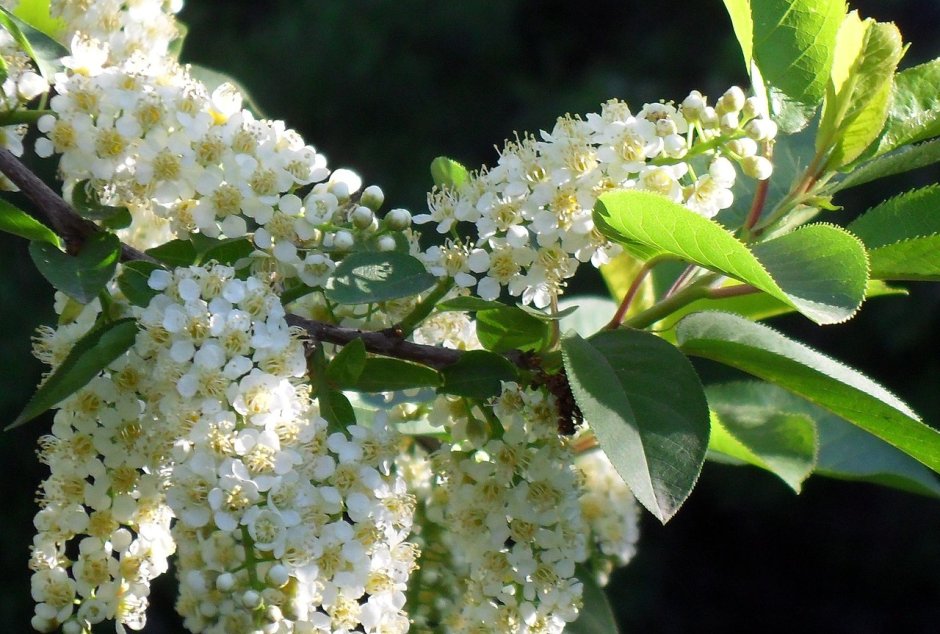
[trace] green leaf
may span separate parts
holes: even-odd
[[[940,160],[940,139],[911,146],[904,146],[893,152],[880,156],[856,166],[845,178],[836,184],[834,191],[839,191],[880,179],[934,164]]]
[[[72,191],[71,200],[72,205],[81,216],[87,219],[100,222],[104,227],[114,230],[125,228],[131,224],[132,218],[127,207],[119,206],[109,206],[101,203],[97,192],[90,185],[87,179],[76,184]]]
[[[40,272],[53,286],[81,303],[86,304],[93,300],[112,278],[119,260],[121,245],[117,237],[110,233],[100,232],[92,235],[87,238],[76,256],[67,255],[53,245],[46,242],[31,242],[29,248],[30,256]]]
[[[730,401],[744,407],[756,417],[763,416],[771,417],[784,413],[805,416],[814,422],[818,432],[819,446],[815,473],[829,477],[858,481],[865,481],[940,498],[940,482],[929,469],[889,444],[839,417],[775,385],[754,381],[738,381],[707,388],[709,402]]]
[[[854,236],[835,226],[823,225],[804,226],[790,233],[756,245],[750,250],[721,226],[658,194],[636,190],[605,193],[600,197],[594,211],[595,224],[602,233],[615,241],[626,244],[641,244],[658,253],[667,253],[750,284],[792,307],[819,324],[838,323],[853,316],[863,300],[867,279],[867,262],[863,246]]]
[[[733,29],[743,55],[745,65],[750,73],[750,65],[753,58],[753,37],[754,25],[751,10],[751,4],[750,0],[722,0],[731,20]]]
[[[905,452],[935,471],[940,470],[940,433],[921,422],[915,413],[902,401],[866,376],[804,345],[789,339],[768,327],[735,315],[716,312],[705,312],[687,316],[677,326],[677,339],[682,350],[688,354],[711,359],[742,370],[786,389],[832,412]]]
[[[506,308],[506,305],[497,301],[486,300],[473,296],[462,296],[443,301],[437,304],[436,308],[441,311],[463,311],[472,312],[485,310]]]
[[[53,231],[30,215],[0,197],[0,230],[33,241],[46,242],[58,248],[61,248],[61,240]]]
[[[657,323],[657,333],[667,341],[675,342],[675,326],[685,316],[693,313],[711,310],[738,314],[756,322],[794,312],[792,307],[769,295],[762,293],[753,294],[712,299],[696,300],[676,310]],[[894,295],[907,295],[906,289],[891,286],[880,280],[869,279],[865,293],[866,298]]]
[[[619,631],[610,604],[604,591],[597,583],[595,577],[590,570],[583,565],[577,565],[575,571],[576,578],[583,583],[582,607],[577,619],[573,622],[566,625],[564,630],[566,634],[615,634]]]
[[[175,239],[153,248],[147,250],[146,254],[171,267],[184,267],[192,265],[196,263],[198,258],[197,252],[191,240]]]
[[[212,261],[225,265],[233,266],[241,260],[250,256],[255,250],[252,240],[246,237],[222,239],[207,238],[198,234],[193,234],[193,243],[198,255],[198,261],[202,263]],[[197,243],[197,236],[203,240]]]
[[[356,413],[348,398],[340,390],[326,389],[317,390],[317,398],[320,414],[329,424],[329,430],[334,431],[343,430],[356,423]]]
[[[26,23],[56,40],[66,27],[65,22],[61,19],[53,19],[50,14],[50,4],[49,0],[20,0],[12,13]]]
[[[511,350],[536,351],[541,350],[547,346],[551,340],[552,330],[549,323],[539,319],[516,307],[503,306],[497,309],[480,310],[476,314],[476,334],[483,347],[494,352],[506,352]]]
[[[848,225],[847,229],[855,234],[864,242],[870,253],[872,276],[883,279],[926,280],[940,280],[940,189],[940,185],[933,185],[928,187],[908,192],[889,199],[869,210]]]
[[[16,42],[35,63],[40,73],[46,80],[51,82],[54,74],[64,69],[59,59],[70,54],[68,50],[48,35],[28,24],[15,15],[4,8],[0,6],[0,26],[9,32]]]
[[[564,363],[574,397],[603,450],[636,497],[651,513],[664,523],[672,517],[690,493],[698,477],[704,460],[709,435],[709,412],[701,384],[690,362],[674,346],[647,332],[627,329],[603,332],[588,339],[573,336],[562,339]]]
[[[17,427],[31,420],[62,401],[80,389],[132,346],[136,338],[137,328],[135,319],[129,318],[110,323],[94,329],[77,341],[61,365],[44,381],[19,415],[5,430]]]
[[[430,167],[431,176],[435,185],[440,188],[459,189],[469,178],[469,172],[463,165],[452,159],[442,156],[438,156],[432,161]]]
[[[518,381],[518,369],[505,358],[495,353],[482,350],[470,350],[461,355],[458,361],[442,370],[444,382],[440,392],[468,397],[482,399],[500,395],[503,381]]]
[[[778,88],[793,100],[809,104],[816,104],[822,99],[832,63],[836,34],[845,12],[845,3],[841,0],[751,0],[750,5],[753,28],[753,57],[765,81]],[[746,28],[742,7],[736,7],[732,15],[733,20],[738,16],[735,31]]]
[[[901,146],[932,138],[940,135],[940,57],[926,63],[897,73],[894,77],[888,116],[878,147],[877,154],[882,154]]]
[[[901,34],[893,24],[878,23],[872,20],[861,21],[856,12],[851,12],[845,19],[839,33],[838,42],[817,141],[817,150],[833,147],[827,164],[835,168],[845,166],[859,157],[880,134],[888,115],[893,75],[903,51]]]
[[[637,276],[641,271],[644,262],[634,257],[629,253],[625,251],[600,267],[601,274],[612,298],[618,302],[623,300]],[[651,306],[655,301],[654,279],[652,275],[647,275],[645,279],[640,282],[640,287],[635,294],[625,317],[629,317]],[[609,318],[613,317],[614,313],[612,311]]]
[[[343,389],[365,392],[379,392],[405,390],[426,387],[437,387],[441,385],[441,375],[435,370],[426,366],[397,359],[380,357],[365,359],[359,376],[353,381],[347,384],[341,383],[337,385]]]
[[[230,76],[226,74],[199,64],[187,63],[190,74],[193,78],[203,83],[211,94],[219,86],[225,83],[231,84],[241,95],[243,100],[244,106],[259,118],[267,118],[262,110],[244,86],[239,82]]]
[[[152,271],[162,267],[151,262],[139,260],[122,264],[120,273],[117,278],[118,287],[127,299],[133,304],[144,308],[148,306],[151,299],[159,293],[150,287],[148,282]]]
[[[418,294],[434,285],[436,278],[428,272],[423,264],[412,256],[398,252],[357,252],[349,255],[338,264],[327,286],[325,293],[329,300],[342,304],[358,304],[371,303],[412,296]]]
[[[608,324],[616,312],[618,305],[615,301],[605,297],[581,296],[582,295],[571,296],[565,295],[559,301],[559,307],[564,308],[570,305],[577,305],[580,309],[567,315],[561,320],[559,325],[562,333],[571,330],[584,337],[588,337],[596,333]]]
[[[728,455],[775,474],[796,492],[800,492],[802,483],[812,472],[815,466],[818,446],[816,426],[810,416],[783,411],[769,411],[754,406],[752,402],[732,390],[709,387],[706,392],[709,405],[716,415],[712,419],[709,449]]]
[[[343,347],[333,358],[327,367],[326,372],[327,379],[335,385],[347,385],[354,384],[360,377],[365,368],[367,358],[365,346],[361,339],[355,339]]]

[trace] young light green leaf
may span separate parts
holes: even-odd
[[[190,240],[180,239],[175,239],[158,246],[147,250],[146,254],[171,267],[183,267],[195,264],[198,258],[197,252],[193,244]]]
[[[517,381],[519,377],[516,367],[505,358],[500,355],[483,350],[471,350],[464,353],[457,362],[443,369],[441,373],[445,382],[439,391],[449,394],[482,399],[500,395],[502,381]]]
[[[325,292],[328,299],[341,304],[357,304],[372,303],[416,295],[434,285],[436,278],[428,272],[423,264],[412,256],[398,252],[357,252],[349,255],[338,264],[328,284]]]
[[[940,190],[940,185],[934,185],[911,191],[889,199],[869,210],[846,227],[861,239],[869,250],[873,277],[884,279],[927,280],[940,279]]]
[[[600,231],[613,240],[626,244],[639,243],[658,253],[668,253],[747,283],[789,305],[819,324],[838,323],[854,315],[863,300],[867,277],[867,262],[863,246],[854,236],[835,226],[823,225],[804,226],[793,232],[756,245],[750,250],[721,226],[658,194],[636,190],[611,192],[601,195],[594,211],[595,224]]]
[[[434,185],[440,188],[459,189],[469,178],[469,172],[463,165],[454,160],[444,156],[440,156],[431,161],[430,170]]]
[[[770,412],[756,407],[747,400],[736,399],[734,393],[729,394],[709,387],[706,392],[709,405],[714,413],[708,450],[728,455],[775,474],[797,493],[801,490],[802,482],[812,473],[815,466],[818,447],[817,431],[812,418],[802,414],[786,412]]]
[[[435,370],[426,366],[397,359],[381,357],[365,358],[361,372],[354,382],[347,384],[338,384],[343,389],[365,392],[379,392],[405,390],[426,387],[439,387],[442,382],[441,375]]]
[[[751,4],[750,0],[722,0],[731,20],[733,30],[738,41],[744,60],[745,67],[750,71],[751,62],[753,58],[753,39],[754,25],[751,10]]]
[[[876,157],[853,168],[846,177],[836,184],[834,191],[839,191],[867,183],[872,181],[928,166],[940,161],[940,138],[910,146],[904,146],[888,154]]]
[[[0,230],[33,241],[46,242],[58,248],[61,248],[61,240],[53,231],[24,211],[16,207],[5,200],[0,199]]]
[[[932,138],[940,135],[940,57],[924,64],[898,72],[894,77],[888,116],[878,147],[877,154],[883,154],[901,146]]]
[[[20,414],[5,430],[17,427],[31,420],[62,401],[83,387],[100,372],[132,346],[136,338],[137,328],[135,319],[129,318],[110,323],[94,329],[77,341],[65,359],[41,385]]]
[[[575,335],[562,339],[564,363],[572,392],[585,420],[594,432],[602,449],[639,501],[662,522],[668,521],[689,495],[700,473],[708,443],[709,412],[701,384],[690,362],[674,346],[647,332],[627,329],[601,332],[587,340]]]
[[[833,147],[827,164],[833,168],[843,167],[858,158],[880,134],[888,115],[893,75],[903,51],[901,34],[893,24],[880,23],[870,20],[861,21],[855,11],[848,15],[840,28],[836,53],[817,140],[817,150],[822,150],[824,145]]]
[[[831,411],[910,455],[935,471],[940,471],[940,433],[921,422],[915,413],[902,401],[866,376],[804,345],[789,339],[768,327],[731,314],[715,312],[704,312],[686,316],[677,327],[677,338],[680,348],[688,354],[711,359],[742,370],[786,389]]]
[[[583,585],[582,608],[576,620],[566,625],[564,630],[566,634],[616,634],[619,630],[608,599],[603,588],[599,586],[592,571],[582,564],[576,566],[575,573],[577,578]]]
[[[752,27],[753,58],[766,82],[778,88],[793,100],[810,104],[818,103],[822,99],[832,63],[836,34],[845,12],[844,0],[750,0]],[[743,9],[738,7],[731,16],[742,15]],[[738,18],[741,28],[745,28],[745,20]],[[739,27],[735,24],[736,35]]]
[[[100,232],[92,235],[87,238],[76,256],[71,256],[61,251],[55,246],[46,242],[31,242],[29,248],[30,256],[40,272],[54,287],[80,302],[86,304],[93,300],[112,278],[119,260],[121,245],[117,237],[110,233]]]
[[[148,306],[151,299],[159,293],[150,287],[148,282],[152,272],[161,267],[155,263],[140,260],[125,263],[121,264],[121,272],[117,278],[118,287],[127,299],[133,304],[144,308]]]
[[[328,381],[336,385],[351,385],[357,382],[365,368],[367,358],[365,346],[361,339],[355,339],[343,347],[332,359],[326,369],[326,376]]]
[[[815,473],[834,478],[871,482],[933,497],[940,497],[940,481],[929,469],[889,444],[828,411],[809,402],[777,386],[757,381],[738,381],[708,387],[709,403],[720,402],[733,403],[735,407],[744,408],[755,417],[771,417],[784,413],[805,416],[812,420],[817,429],[819,444]]]
[[[551,339],[551,327],[549,323],[539,319],[516,307],[504,306],[500,308],[477,311],[476,317],[476,333],[481,344],[488,350],[495,352],[506,352],[510,350],[537,351],[547,346]]]
[[[12,13],[24,22],[54,39],[58,38],[65,28],[65,21],[59,18],[53,19],[50,14],[50,0],[19,0]]]

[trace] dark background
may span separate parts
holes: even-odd
[[[402,0],[228,1],[225,5],[191,0],[181,16],[190,28],[183,59],[228,72],[241,81],[268,116],[285,119],[328,157],[330,166],[356,168],[367,183],[380,183],[390,204],[420,211],[429,182],[427,167],[432,157],[445,153],[472,167],[496,159],[494,147],[515,132],[551,127],[557,114],[595,112],[601,102],[616,95],[638,109],[646,101],[683,98],[693,87],[715,98],[730,84],[747,82],[727,17],[719,2],[573,2],[557,0],[462,0],[458,2]],[[763,471],[708,464],[685,509],[665,528],[645,515],[637,559],[611,581],[610,594],[624,632],[744,631],[935,632],[940,622],[940,504],[934,500],[863,484],[810,479],[799,497]],[[911,297],[875,299],[849,324],[819,328],[798,317],[776,320],[775,325],[865,372],[907,400],[927,421],[940,422],[939,287],[911,284]],[[51,288],[33,271],[24,242],[0,235],[0,422],[14,419],[43,370],[30,354],[29,337],[37,324],[52,323]],[[0,617],[6,631],[25,632],[32,612],[27,562],[35,488],[44,474],[34,455],[35,440],[50,424],[48,417],[0,436],[3,504]],[[863,15],[896,22],[912,46],[901,65],[911,65],[940,56],[934,25],[940,23],[940,4],[915,0],[870,0],[852,3]],[[886,195],[938,180],[936,169],[874,183],[840,199],[846,220]],[[182,631],[172,612],[173,580],[158,583],[147,633]],[[578,276],[579,288],[601,291],[596,281]]]

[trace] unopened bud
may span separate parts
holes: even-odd
[[[333,237],[333,246],[336,250],[343,251],[349,250],[354,246],[355,242],[353,235],[349,232],[344,230],[340,230],[335,233]]]
[[[364,189],[360,198],[360,203],[374,211],[378,211],[384,202],[384,193],[381,188],[375,185],[370,185]]]
[[[746,124],[745,131],[749,138],[759,141],[770,140],[776,137],[777,131],[777,125],[771,120],[757,118],[759,119],[753,119]]]
[[[235,585],[235,578],[233,574],[227,572],[219,575],[215,581],[216,588],[221,592],[229,592]]]
[[[267,574],[268,581],[275,587],[283,587],[288,581],[290,576],[287,568],[284,565],[276,564],[271,567]]]
[[[248,589],[241,597],[242,604],[248,609],[252,610],[257,608],[261,605],[262,599],[261,594],[254,590]]]
[[[732,86],[721,97],[716,104],[716,110],[720,113],[737,113],[742,109],[745,103],[745,95],[742,89],[737,86]]]
[[[390,229],[399,230],[403,230],[410,227],[412,220],[411,214],[408,210],[401,208],[397,208],[389,211],[385,218],[385,222]]]
[[[360,205],[354,209],[351,215],[351,220],[354,226],[355,226],[359,229],[366,229],[372,224],[374,217],[373,211],[369,206]]]
[[[729,142],[727,145],[728,149],[739,157],[743,158],[757,154],[757,142],[748,137],[744,137]]]
[[[768,159],[762,156],[748,156],[741,163],[743,172],[748,176],[760,180],[765,180],[771,176],[773,171],[773,165]]]
[[[379,238],[377,242],[377,247],[379,251],[386,252],[392,251],[397,248],[397,244],[395,240],[392,236],[388,235],[384,235]]]
[[[681,114],[690,122],[694,122],[700,120],[706,107],[706,101],[699,91],[692,91],[683,101],[680,106]]]

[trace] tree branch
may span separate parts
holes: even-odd
[[[364,331],[307,319],[289,313],[286,318],[290,325],[302,328],[318,341],[340,345],[345,345],[356,339],[362,340],[367,350],[373,353],[418,362],[436,369],[442,369],[456,363],[465,352],[459,350],[413,343],[404,339],[400,330]],[[69,253],[76,254],[86,239],[101,228],[79,215],[64,199],[51,189],[6,149],[0,148],[0,170],[37,206],[33,216],[48,226],[65,241]],[[143,260],[157,262],[153,258],[132,247],[121,243],[121,261]],[[509,351],[503,355],[514,364],[525,369],[531,369],[531,360],[521,351]]]
[[[65,242],[67,252],[73,255],[78,253],[86,239],[99,230],[98,226],[81,216],[59,195],[34,174],[7,149],[0,147],[0,170],[10,181],[14,183],[33,204],[35,209],[27,212],[54,231]],[[121,261],[142,260],[156,262],[153,258],[132,247],[122,243],[121,248]]]

